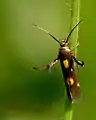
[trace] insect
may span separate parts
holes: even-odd
[[[66,91],[69,99],[73,104],[74,100],[76,100],[80,95],[80,86],[76,76],[74,66],[74,62],[79,66],[84,66],[84,61],[78,61],[75,56],[72,49],[70,47],[68,42],[69,38],[76,27],[80,24],[82,20],[80,20],[72,29],[68,35],[65,40],[62,40],[60,41],[51,34],[51,33],[44,29],[34,24],[34,26],[38,28],[39,29],[44,31],[58,43],[59,43],[60,46],[58,54],[56,58],[49,64],[45,66],[41,67],[34,66],[33,69],[38,70],[46,70],[52,68],[58,61],[59,59],[60,61],[61,67],[64,79],[65,87],[66,85]],[[79,45],[77,44],[75,47],[76,47]]]

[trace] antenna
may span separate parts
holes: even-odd
[[[35,24],[32,25],[34,26],[41,30],[45,32],[50,36],[56,41],[60,44],[60,41],[53,36],[50,32],[37,25]]]
[[[72,29],[67,37],[65,42],[67,43],[69,39],[69,38],[74,30],[83,20],[82,18]]]

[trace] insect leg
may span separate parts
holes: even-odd
[[[49,64],[45,66],[40,67],[34,66],[33,69],[38,70],[46,70],[50,69],[58,62],[59,58],[58,56],[57,58],[56,58]]]
[[[79,61],[73,56],[74,61],[78,64],[76,65],[84,66],[84,61]]]

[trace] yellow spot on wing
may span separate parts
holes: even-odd
[[[77,84],[78,88],[80,86],[78,82]]]
[[[73,70],[73,68],[71,68],[71,73]]]
[[[70,78],[67,79],[68,86],[69,85],[73,85],[74,83],[74,79],[70,77]]]
[[[75,84],[74,83],[74,79],[72,78],[69,79],[71,85]]]
[[[65,68],[69,68],[69,64],[67,59],[63,61],[63,63],[65,67]]]

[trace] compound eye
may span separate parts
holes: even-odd
[[[63,47],[66,45],[62,43],[61,44],[60,46]]]

